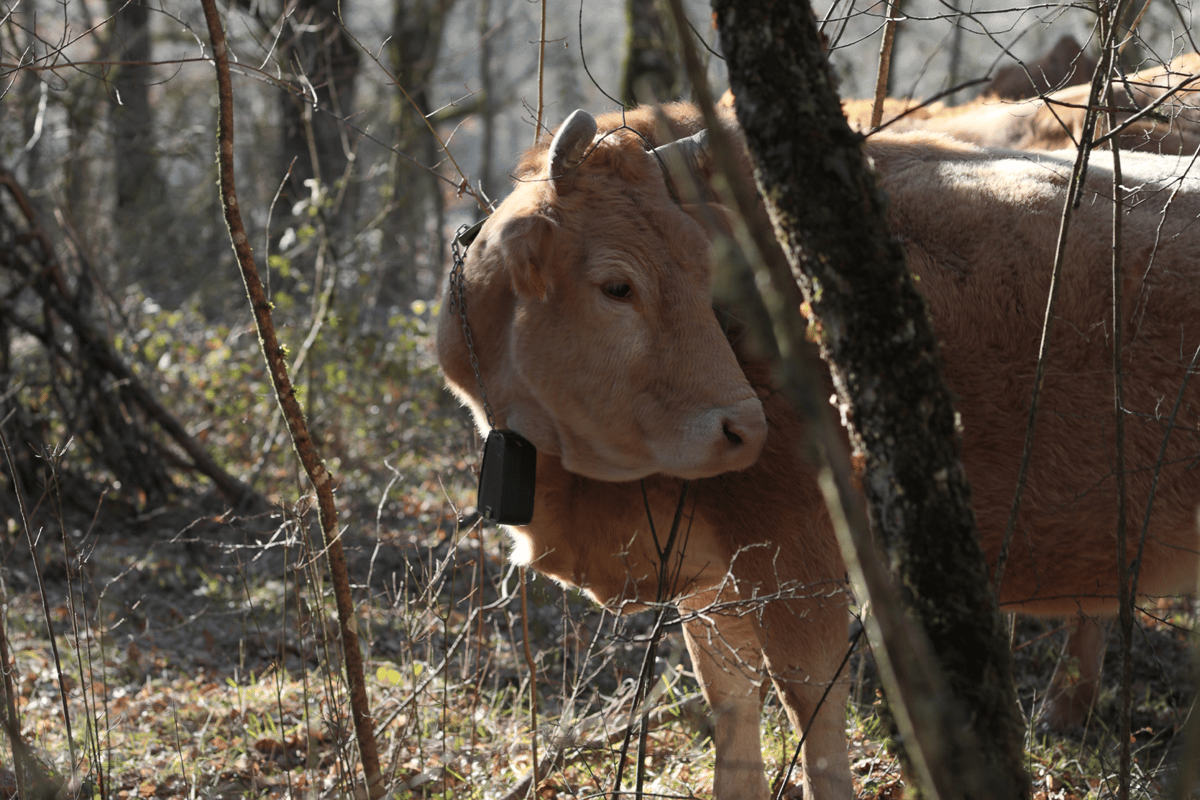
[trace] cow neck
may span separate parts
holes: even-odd
[[[482,220],[471,226],[464,225],[459,228],[452,242],[452,251],[453,261],[449,279],[451,314],[457,309],[461,323],[471,365],[478,383],[489,430],[496,430],[494,416],[488,400],[486,391],[474,345],[473,337],[467,316],[464,273],[466,254],[486,220]]]
[[[458,311],[470,360],[480,391],[483,407],[489,428],[480,469],[477,507],[484,518],[499,524],[526,525],[532,521],[536,481],[537,452],[533,444],[514,431],[497,429],[484,384],[467,315],[464,274],[466,253],[482,226],[482,221],[472,226],[461,226],[452,242],[453,261],[449,279],[450,312]]]

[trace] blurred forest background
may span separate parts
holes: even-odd
[[[1,575],[21,697],[15,712],[52,773],[106,796],[268,796],[347,791],[355,772],[334,668],[311,687],[304,677],[316,664],[338,666],[324,623],[330,601],[311,544],[309,502],[266,374],[215,188],[216,98],[212,51],[199,4],[122,0],[4,0],[0,5],[0,432],[0,517],[5,521]],[[527,683],[517,595],[501,537],[474,524],[475,435],[466,416],[443,390],[427,340],[454,231],[508,193],[508,172],[541,126],[551,129],[578,106],[597,113],[640,101],[689,97],[666,3],[497,0],[242,0],[222,8],[233,64],[239,202],[314,436],[336,479],[370,664],[381,667],[373,689],[390,768],[399,796],[499,796],[529,771]],[[1067,35],[1095,57],[1095,10],[1088,2],[1014,5],[994,0],[901,0],[889,96],[966,103],[1002,68],[1038,57]],[[606,781],[608,739],[579,720],[614,720],[638,657],[638,621],[617,622],[539,580],[528,657],[544,676],[542,724],[576,732],[549,745],[557,777],[541,795],[579,794]],[[816,5],[846,99],[873,95],[886,5],[865,0],[824,0]],[[1195,50],[1191,2],[1146,2],[1121,67],[1142,70]],[[704,793],[704,730],[683,713],[661,732],[660,791]],[[1103,792],[1104,756],[1074,744],[1043,750],[1042,789],[1081,796]],[[884,796],[898,781],[895,764],[878,745],[868,667],[860,666],[859,772],[865,796]],[[1173,652],[1153,674],[1153,757],[1167,763],[1160,731],[1177,726],[1190,685],[1185,655]],[[728,85],[707,4],[688,1],[689,35],[700,40],[716,95]],[[678,710],[697,707],[679,642],[659,670]],[[1051,644],[1024,664],[1030,694],[1054,664]],[[785,743],[787,722],[775,715],[773,732]],[[56,664],[52,641],[70,654]]]
[[[451,231],[508,193],[508,168],[533,140],[536,119],[551,128],[578,106],[598,113],[640,99],[687,97],[671,19],[650,0],[614,4],[546,2],[546,47],[539,91],[540,4],[528,2],[425,0],[305,2],[276,7],[257,2],[230,5],[226,25],[236,63],[237,170],[242,206],[287,345],[298,358],[317,429],[334,444],[335,471],[348,437],[373,441],[386,458],[424,422],[410,410],[405,384],[379,384],[420,364],[411,349],[438,297]],[[60,290],[169,412],[206,443],[220,467],[264,493],[275,490],[262,471],[280,444],[246,327],[245,303],[214,191],[215,89],[199,7],[24,0],[4,6],[0,167],[27,200],[48,249],[39,260],[57,263]],[[3,402],[18,410],[22,434],[51,449],[74,440],[76,476],[138,507],[163,502],[182,479],[169,452],[135,455],[156,438],[121,429],[142,426],[147,410],[130,411],[127,398],[102,399],[123,376],[87,374],[89,356],[73,364],[77,399],[38,370],[55,331],[41,331],[19,270],[7,270],[4,279]],[[1064,35],[1095,51],[1094,13],[1085,4],[1009,5],[906,0],[901,8],[888,95],[960,103],[978,94],[999,70],[1044,54]],[[846,99],[873,94],[885,5],[840,0],[817,7]],[[1127,71],[1165,63],[1192,49],[1190,5],[1148,2],[1134,42],[1121,53]],[[689,34],[704,41],[711,83],[719,94],[726,83],[707,6],[691,2]],[[375,428],[355,428],[343,418],[349,393]],[[225,424],[244,412],[261,413],[264,423],[238,431]],[[11,486],[0,501],[12,513]]]

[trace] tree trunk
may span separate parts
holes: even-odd
[[[430,225],[430,220],[440,220],[444,212],[440,183],[430,171],[439,159],[438,146],[423,116],[433,111],[430,82],[440,54],[444,25],[456,0],[395,0],[393,31],[389,47],[392,71],[399,83],[397,94],[397,148],[402,155],[395,158],[391,186],[391,209],[385,229],[392,261],[383,268],[377,301],[384,304],[399,303],[431,290],[439,277],[444,244],[441,224]]]
[[[311,197],[311,188],[305,183],[316,178],[327,190],[346,177],[351,149],[346,128],[341,121],[352,113],[354,88],[359,69],[360,57],[355,44],[343,28],[340,17],[346,10],[345,0],[298,0],[281,39],[281,61],[285,69],[295,70],[290,92],[282,94],[282,171],[291,168],[291,176],[284,189],[282,208],[289,209],[294,201]]]
[[[36,191],[47,178],[41,174],[42,156],[50,132],[46,123],[46,113],[49,103],[49,87],[34,70],[24,70],[15,83],[15,104],[11,99],[8,105],[9,113],[19,114],[22,149],[16,156],[13,170],[18,174],[23,174],[25,183]],[[44,49],[33,33],[36,29],[39,9],[36,1],[31,3],[24,3],[8,12],[12,21],[10,28],[13,50],[25,52],[22,61],[31,61]]]
[[[978,538],[965,474],[957,458],[953,407],[940,375],[936,344],[922,299],[911,281],[900,245],[887,234],[881,197],[862,159],[861,139],[846,126],[809,4],[715,0],[722,47],[727,59],[740,122],[756,165],[756,176],[796,278],[823,327],[822,354],[830,366],[840,401],[849,405],[852,445],[865,455],[864,487],[872,527],[889,561],[904,601],[926,632],[956,708],[940,708],[944,773],[927,789],[943,797],[1029,797],[1029,784],[1022,765],[1021,728],[1011,675],[1011,660]]]
[[[181,285],[177,275],[163,269],[162,253],[169,252],[176,233],[165,217],[166,188],[158,167],[158,144],[150,88],[156,78],[154,72],[149,7],[136,0],[108,0],[111,23],[110,55],[118,64],[109,82],[107,105],[111,136],[115,185],[112,219],[114,248],[121,254],[115,277],[117,283],[136,284],[147,294],[166,306],[182,302]]]
[[[674,46],[676,39],[666,28],[658,6],[658,0],[627,0],[628,45],[621,82],[621,100],[628,108],[643,103],[679,99],[682,89],[682,77]]]
[[[120,64],[111,80],[109,115],[112,126],[116,179],[116,204],[119,226],[143,209],[157,205],[163,197],[163,187],[157,170],[156,143],[153,114],[149,96],[149,88],[153,79],[149,7],[124,0],[109,0],[113,40],[112,55]]]
[[[949,16],[953,23],[948,60],[946,88],[957,86],[962,79],[962,63],[964,30],[962,25],[961,0],[950,0],[950,7],[954,13]],[[959,93],[954,93],[945,98],[946,105],[960,105]]]

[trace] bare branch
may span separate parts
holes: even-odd
[[[275,333],[270,304],[258,275],[250,243],[241,219],[233,174],[233,98],[223,26],[213,0],[202,0],[216,63],[219,103],[218,129],[220,186],[223,210],[254,315],[262,350],[272,377],[276,395],[291,432],[293,444],[317,495],[320,520],[336,599],[346,675],[350,688],[352,712],[369,796],[374,800],[385,795],[366,690],[354,608],[346,562],[337,521],[337,511],[333,496],[334,481],[317,451],[289,377],[283,350]]]

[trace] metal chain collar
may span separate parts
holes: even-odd
[[[473,225],[463,225],[458,229],[452,242],[452,250],[453,262],[449,277],[450,296],[449,300],[451,314],[457,308],[460,317],[471,364],[478,383],[489,428],[495,429],[494,417],[488,399],[474,345],[472,333],[468,322],[465,295],[465,286],[463,273],[465,258],[470,246],[485,221],[481,221]]]

